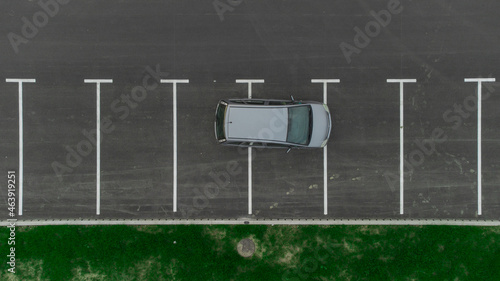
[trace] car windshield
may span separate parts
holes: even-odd
[[[296,106],[288,108],[288,123],[287,142],[305,145],[309,143],[310,130],[312,118],[311,117],[311,106]]]
[[[216,114],[216,120],[215,124],[216,128],[216,136],[218,140],[223,140],[225,139],[224,128],[224,123],[225,113],[227,108],[227,104],[226,103],[221,101],[218,105],[217,107]]]

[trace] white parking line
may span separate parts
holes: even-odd
[[[100,175],[101,171],[100,166],[100,147],[101,143],[100,138],[101,140],[100,119],[100,83],[113,83],[113,79],[84,79],[84,83],[96,83],[96,215],[100,215]]]
[[[6,81],[8,83],[18,83],[18,95],[19,117],[19,171],[18,190],[19,190],[18,214],[20,217],[23,213],[23,175],[24,171],[23,160],[23,90],[22,83],[36,83],[36,79],[27,79],[7,78]]]
[[[327,144],[323,149],[323,165],[324,191],[324,215],[328,214],[327,185]],[[340,79],[313,79],[312,78],[311,83],[323,83],[323,103],[327,104],[327,84],[330,83],[340,83]]]
[[[328,213],[328,205],[327,194],[328,196],[327,189],[327,147],[325,144],[325,147],[323,149],[323,163],[324,167],[323,171],[324,187],[324,215],[327,215]]]
[[[248,85],[248,98],[251,99],[252,97],[252,83],[263,83],[265,82],[264,79],[236,79],[236,83],[247,83]]]
[[[177,83],[189,83],[189,79],[161,79],[160,82],[163,83],[173,83],[173,212],[177,212]]]
[[[387,79],[387,83],[400,83],[400,214],[404,214],[404,156],[404,121],[403,123],[404,117],[404,105],[403,94],[404,90],[403,83],[416,83],[416,79]]]
[[[248,146],[248,214],[252,214],[252,148]],[[264,79],[236,79],[236,83],[247,83],[248,85],[248,98],[251,99],[252,97],[252,83],[264,83]]]
[[[482,140],[482,126],[481,122],[482,116],[482,101],[481,103],[482,95],[482,82],[496,82],[495,78],[465,78],[463,82],[477,82],[478,88],[477,115],[478,128],[477,129],[477,158],[478,166],[477,177],[478,195],[477,193],[478,199],[478,215],[482,215],[482,158],[481,160],[482,154],[482,148],[481,144]]]
[[[252,190],[252,148],[250,147],[248,147],[248,213],[249,215],[252,214],[252,197],[253,199]]]

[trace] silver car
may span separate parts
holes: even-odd
[[[320,148],[326,146],[331,130],[331,116],[327,105],[320,102],[310,101],[295,101],[292,96],[291,100],[247,99],[230,99],[220,100],[217,106],[215,117],[215,137],[220,144],[250,147],[287,148]]]

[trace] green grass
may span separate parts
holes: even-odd
[[[500,228],[433,226],[416,227],[406,226],[335,226],[328,227],[314,226],[243,226],[65,226],[17,227],[16,238],[16,274],[7,273],[6,256],[9,252],[6,243],[9,231],[6,227],[0,230],[1,256],[5,257],[1,267],[0,280],[228,280],[437,280],[500,280]],[[252,258],[241,258],[236,251],[236,243],[241,239],[251,237],[256,243],[256,252]]]

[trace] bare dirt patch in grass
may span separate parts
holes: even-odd
[[[247,238],[239,241],[237,245],[237,250],[240,256],[247,258],[252,256],[255,252],[255,244],[252,239]]]

